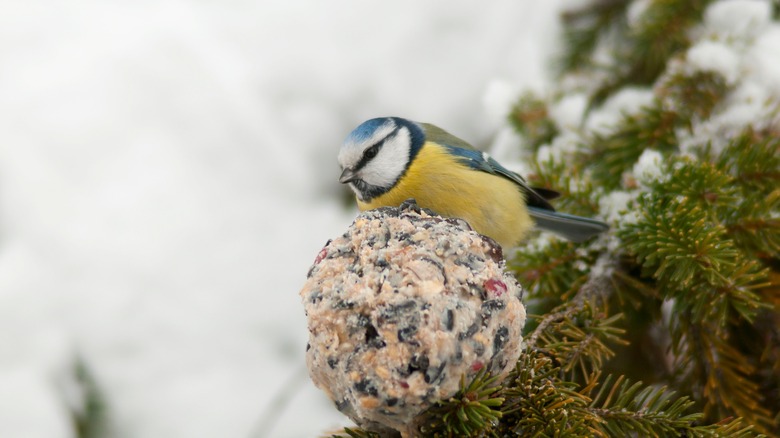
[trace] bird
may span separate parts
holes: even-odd
[[[581,242],[609,229],[608,225],[598,220],[557,212],[549,201],[560,195],[557,191],[531,187],[522,176],[507,169],[486,153],[478,150],[465,141],[432,124],[415,122],[401,117],[379,117],[362,122],[345,139],[338,153],[338,162],[341,168],[339,182],[348,185],[355,194],[359,210],[364,211],[382,207],[397,207],[412,197],[419,206],[443,216],[463,219],[477,232],[493,239],[505,248],[519,246],[535,226],[554,233],[574,242]]]

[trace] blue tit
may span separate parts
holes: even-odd
[[[368,119],[349,134],[339,152],[338,161],[342,170],[339,181],[350,186],[356,195],[360,211],[386,206],[397,206],[409,198],[414,198],[419,206],[430,209],[443,216],[461,218],[467,221],[475,231],[492,238],[506,248],[518,245],[534,225],[579,243],[609,228],[605,223],[595,220],[556,212],[548,201],[559,194],[551,190],[533,188],[518,174],[508,170],[484,152],[480,152],[464,141],[431,124],[419,123],[396,117]]]

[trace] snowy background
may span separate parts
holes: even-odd
[[[302,362],[307,333],[298,294],[310,264],[326,240],[343,232],[356,213],[344,209],[335,156],[341,141],[354,126],[369,117],[397,115],[437,124],[479,145],[490,143],[517,90],[546,88],[550,55],[556,46],[558,1],[433,2],[301,1],[93,1],[49,2],[41,0],[0,4],[0,437],[73,437],[69,411],[81,403],[73,379],[74,362],[80,357],[92,371],[106,403],[111,437],[309,437],[347,422],[309,381]],[[291,400],[279,399],[284,384],[293,390]]]

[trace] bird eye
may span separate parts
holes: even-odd
[[[379,145],[374,145],[366,150],[364,153],[364,157],[368,159],[370,159],[374,158],[377,154],[379,149]]]

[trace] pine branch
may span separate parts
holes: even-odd
[[[546,102],[542,101],[531,94],[526,94],[521,97],[512,109],[508,117],[511,126],[515,128],[516,132],[525,138],[529,144],[532,150],[536,151],[542,145],[550,142],[559,132],[555,122],[549,117]]]
[[[730,172],[744,189],[768,194],[776,190],[780,181],[780,132],[772,130],[760,132],[749,127],[730,141],[717,160],[718,166]]]
[[[774,133],[760,133],[748,128],[743,133],[732,140],[717,159],[717,165],[733,176],[735,184],[738,188],[741,201],[729,209],[723,211],[721,217],[725,225],[739,245],[757,255],[766,258],[780,258],[780,219],[776,216],[780,208],[780,138]]]
[[[662,296],[653,283],[644,282],[639,280],[629,273],[619,269],[614,271],[613,276],[614,284],[616,292],[622,292],[621,298],[625,298],[635,305],[634,308],[639,308],[639,304],[646,298],[657,300]]]
[[[675,379],[683,385],[695,385],[691,388],[693,394],[700,394],[704,405],[704,413],[711,418],[724,418],[735,414],[744,418],[750,423],[758,426],[765,430],[772,428],[771,412],[767,410],[762,402],[764,398],[760,386],[755,382],[756,370],[750,359],[730,344],[726,331],[710,323],[689,323],[690,319],[683,309],[677,309],[671,329],[672,333],[672,350],[676,361],[675,368],[679,372]]]
[[[617,90],[628,85],[648,85],[653,83],[665,69],[668,61],[690,45],[689,29],[699,21],[706,6],[712,0],[654,0],[648,5],[639,22],[624,34],[618,36],[622,41],[618,48],[616,56],[622,61],[613,71],[610,77],[592,96],[591,107],[597,106]]]
[[[607,344],[620,345],[626,344],[621,337],[625,332],[614,325],[621,319],[621,314],[608,315],[607,302],[612,291],[608,276],[592,276],[558,307],[541,316],[531,315],[530,319],[537,323],[534,330],[526,339],[526,348],[537,348],[547,351],[563,364],[561,370],[568,375],[570,380],[588,383],[608,359],[614,356],[613,350]]]
[[[535,299],[557,298],[556,302],[567,291],[571,289],[577,282],[582,280],[582,273],[573,268],[577,256],[569,242],[555,241],[550,243],[546,250],[535,253],[518,253],[508,264],[511,269],[518,274],[519,279],[529,292],[543,292],[539,294],[533,294]]]
[[[382,438],[380,434],[373,432],[368,431],[358,428],[347,428],[345,427],[342,433],[330,435],[330,438]]]
[[[592,424],[598,420],[595,416],[582,410],[590,400],[576,391],[577,385],[570,382],[561,381],[559,377],[560,369],[551,358],[540,351],[527,350],[521,357],[515,370],[508,379],[507,388],[504,392],[507,402],[503,409],[505,422],[509,425],[508,431],[519,436],[560,436],[583,437],[593,436],[594,430]]]
[[[663,153],[674,151],[679,147],[675,131],[679,124],[678,113],[661,108],[657,101],[654,106],[642,108],[639,113],[626,115],[619,125],[610,133],[606,134],[596,133],[588,142],[587,149],[592,151],[582,157],[582,162],[590,165],[593,177],[602,188],[609,189],[618,189],[621,185],[623,174],[634,165],[645,149],[653,149]]]
[[[661,79],[655,90],[666,109],[676,112],[689,130],[693,122],[709,118],[718,105],[731,90],[725,79],[722,75],[711,71],[697,71],[690,74],[683,72],[677,72]]]
[[[629,71],[633,74],[627,75],[633,83],[651,84],[664,69],[669,59],[690,44],[688,30],[700,21],[705,8],[710,0],[654,0],[647,8],[633,33],[634,45],[638,50],[632,58],[633,65]]]
[[[471,383],[467,385],[462,377],[461,384],[461,389],[450,399],[438,402],[436,406],[430,409],[420,422],[419,430],[424,436],[439,437],[455,437],[496,436],[493,432],[497,427],[503,414],[499,409],[505,399],[497,395],[502,389],[497,383],[497,377],[491,377],[485,368],[473,378]]]
[[[729,436],[756,436],[751,427],[746,426],[739,420],[727,422],[719,425],[703,426],[695,424],[703,418],[700,413],[686,414],[695,403],[686,396],[675,398],[675,391],[667,391],[667,387],[642,386],[641,381],[632,384],[622,376],[613,383],[610,375],[602,383],[599,391],[588,406],[590,412],[602,419],[601,428],[610,436],[632,436],[638,434],[642,436],[722,436],[727,431]]]
[[[666,388],[645,387],[639,382],[632,384],[621,376],[610,387],[611,375],[603,383],[601,389],[589,406],[592,411],[604,419],[604,428],[613,436],[625,436],[638,433],[657,436],[674,434],[679,430],[688,428],[694,422],[701,418],[702,414],[684,414],[695,403],[686,397],[681,397],[672,401],[673,393],[666,393]]]
[[[754,366],[757,373],[752,377],[760,386],[759,391],[765,399],[763,405],[767,407],[780,406],[780,313],[775,312],[762,312],[757,318],[754,324],[743,324],[732,329],[729,334],[732,339],[740,339],[738,347]],[[775,431],[780,425],[780,419],[776,415],[774,419]],[[775,304],[775,309],[779,308]]]
[[[574,381],[580,380],[589,381],[592,375],[602,367],[605,361],[613,357],[614,353],[607,343],[620,345],[625,343],[621,337],[625,331],[613,325],[623,316],[618,314],[607,317],[597,314],[593,316],[591,307],[587,305],[582,309],[560,318],[560,321],[548,326],[543,326],[546,330],[539,332],[539,337],[534,339],[539,347],[549,351],[553,351],[563,365],[562,370]]]
[[[503,410],[502,424],[507,426],[507,431],[520,436],[556,436],[577,437],[608,436],[733,436],[746,437],[761,436],[739,419],[726,421],[712,425],[701,425],[702,413],[688,413],[694,402],[687,397],[679,397],[663,388],[644,386],[639,382],[631,384],[621,375],[613,384],[610,376],[599,385],[594,378],[593,383],[584,387],[560,379],[561,366],[555,359],[539,350],[527,350],[521,357],[517,367],[508,380],[504,394],[507,400]],[[600,388],[595,396],[590,397],[596,388]]]
[[[558,62],[558,70],[563,73],[592,66],[592,56],[600,40],[610,33],[625,33],[626,21],[625,23],[626,10],[631,1],[625,0],[601,0],[592,3],[577,10],[566,11],[562,15],[564,27],[565,51]]]
[[[540,310],[527,340],[529,347],[543,351],[568,382],[593,387],[599,380],[598,371],[617,360],[602,352],[603,364],[595,360],[600,351],[593,339],[601,339],[591,329],[599,318],[615,323],[620,313],[654,323],[632,324],[627,332],[614,331],[601,345],[614,346],[627,339],[648,339],[647,333],[632,333],[652,327],[669,332],[654,342],[672,342],[671,359],[659,359],[681,373],[668,382],[690,395],[677,398],[658,388],[633,389],[631,385],[611,390],[624,395],[633,409],[591,412],[585,428],[595,435],[602,431],[612,435],[756,436],[757,432],[740,420],[727,420],[704,426],[696,423],[741,415],[759,431],[780,432],[780,364],[780,329],[780,198],[780,140],[775,113],[742,133],[725,132],[711,144],[691,145],[689,141],[706,133],[699,123],[721,114],[733,87],[720,73],[684,67],[691,28],[699,22],[709,0],[657,0],[649,2],[641,17],[629,29],[624,20],[625,6],[617,2],[596,2],[567,17],[580,41],[570,40],[564,68],[603,83],[591,96],[592,108],[627,84],[654,85],[655,102],[633,114],[627,114],[609,131],[589,135],[576,132],[587,137],[574,154],[559,156],[566,147],[554,149],[553,160],[538,165],[531,181],[544,187],[562,189],[568,202],[561,210],[589,216],[597,212],[602,191],[636,189],[630,173],[645,149],[659,150],[667,161],[665,174],[655,183],[642,181],[643,194],[636,203],[638,223],[622,222],[617,234],[625,252],[613,272],[611,290],[595,303],[576,301],[589,278],[577,267],[592,265],[599,254],[580,252],[567,258],[564,248],[549,246],[515,258],[513,268],[534,285],[529,296],[533,310]],[[612,49],[621,62],[605,66],[594,63],[594,53],[601,53]],[[694,152],[699,161],[680,159],[678,136],[686,140],[684,153]],[[619,18],[595,25],[608,12],[600,7],[620,9]],[[685,417],[694,406],[704,410],[704,416]],[[662,405],[661,416],[644,415]],[[568,411],[573,417],[576,404],[572,402]]]
[[[709,72],[695,72],[688,74],[677,72],[666,77],[657,88],[656,93],[657,100],[650,106],[643,107],[637,114],[626,114],[620,122],[608,133],[597,133],[588,140],[585,149],[591,152],[581,155],[580,162],[589,167],[598,185],[607,189],[618,189],[623,181],[623,176],[626,171],[630,170],[645,149],[652,149],[668,154],[677,151],[679,144],[676,130],[680,128],[691,129],[693,122],[710,116],[720,102],[727,96],[731,89],[720,74]]]
[[[687,159],[674,161],[673,165],[677,168],[668,180],[658,185],[657,190],[662,190],[667,198],[682,197],[683,202],[699,208],[708,216],[708,220],[714,223],[719,223],[723,217],[730,215],[741,199],[741,194],[733,177],[727,172],[711,163],[704,161],[693,162]]]
[[[538,161],[534,162],[534,173],[527,178],[536,186],[556,190],[562,195],[555,201],[557,210],[588,217],[596,215],[599,211],[598,199],[594,196],[597,194],[592,181],[580,172],[575,163],[563,161],[559,162],[550,160],[542,162]]]
[[[81,405],[75,410],[71,412],[71,416],[77,438],[98,438],[106,435],[107,431],[107,407],[102,392],[98,386],[93,374],[87,365],[81,357],[77,357],[73,366],[73,373],[80,392],[81,400]]]
[[[481,381],[462,382],[460,393],[428,412],[421,436],[761,436],[759,432],[780,434],[780,130],[777,123],[780,108],[741,132],[728,123],[719,124],[731,104],[730,93],[738,86],[715,71],[701,71],[684,55],[709,0],[649,0],[640,18],[627,23],[628,0],[596,0],[565,16],[567,48],[560,65],[590,95],[592,109],[627,85],[651,86],[656,100],[634,113],[625,113],[610,130],[592,133],[557,125],[548,112],[549,102],[529,94],[519,99],[508,120],[543,161],[535,165],[530,183],[562,192],[555,205],[561,211],[591,217],[600,215],[600,202],[628,192],[632,214],[615,222],[614,234],[582,245],[540,238],[516,253],[509,263],[527,290],[526,306],[531,315],[525,333],[526,351],[500,388],[483,375]],[[632,178],[638,160],[648,148],[663,154],[662,176],[655,181]],[[697,145],[694,139],[706,137],[714,126],[718,134]],[[595,269],[598,261],[609,260],[609,270]],[[637,377],[656,383],[644,386]]]
[[[659,189],[655,194],[640,197],[639,204],[641,210],[639,222],[627,226],[619,232],[630,252],[634,254],[642,265],[644,275],[656,279],[665,297],[679,299],[681,305],[691,309],[691,316],[694,322],[714,319],[722,326],[726,324],[733,310],[744,319],[751,320],[759,308],[765,307],[754,290],[766,286],[766,273],[754,260],[746,259],[729,238],[724,227],[718,223],[699,205],[699,200],[674,192],[675,183],[670,182],[663,185],[670,190]],[[687,179],[688,169],[683,165],[669,180]]]

